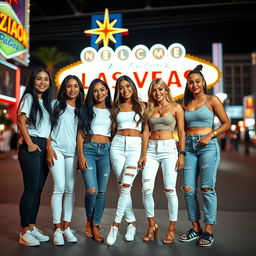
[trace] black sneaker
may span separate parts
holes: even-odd
[[[185,234],[183,235],[179,238],[180,243],[181,242],[189,242],[199,238],[202,234],[202,232],[203,234],[202,229],[198,232],[192,228]]]

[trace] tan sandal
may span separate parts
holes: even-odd
[[[99,225],[93,225],[92,228],[93,228],[92,233],[93,231],[93,237],[92,235],[93,240],[96,240],[94,241],[102,243],[104,242],[104,238],[101,234],[99,230],[100,230],[100,229]]]
[[[170,244],[174,243],[174,241],[175,229],[170,229],[172,230],[168,230],[163,241],[163,244]]]
[[[93,234],[92,236],[92,222],[91,222],[87,220],[85,227],[85,236],[88,238],[92,238]]]
[[[146,234],[143,239],[144,242],[149,242],[153,240],[153,238],[156,239],[158,238],[158,225],[156,222],[154,225],[150,225],[148,228],[148,230]]]

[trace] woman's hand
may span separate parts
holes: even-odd
[[[41,153],[41,150],[39,146],[36,144],[32,143],[28,145],[28,152],[33,152],[37,150],[39,150]]]
[[[198,142],[199,146],[202,147],[206,146],[211,140],[212,138],[210,134],[206,134],[206,135],[200,138]]]
[[[79,161],[78,159],[79,167],[80,169],[84,171],[86,171],[87,167],[88,169],[88,164],[87,160],[84,155],[80,156],[79,157]]]
[[[46,151],[46,160],[49,167],[53,166],[54,164],[54,159],[56,160],[58,159],[57,156],[56,152],[55,152],[51,146],[47,146]]]
[[[146,157],[145,156],[141,156],[138,162],[138,170],[143,170],[145,166],[146,162]]]
[[[185,156],[181,154],[180,153],[177,161],[176,164],[176,169],[179,171],[184,169],[185,163],[184,165],[184,160]]]

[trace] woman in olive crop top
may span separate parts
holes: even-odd
[[[164,244],[170,244],[174,242],[175,226],[178,215],[178,200],[176,192],[176,183],[178,171],[184,168],[185,133],[184,128],[184,113],[180,104],[174,102],[170,94],[170,89],[163,80],[156,79],[151,82],[148,93],[149,104],[145,112],[145,125],[143,133],[146,139],[143,142],[141,156],[139,162],[138,161],[139,168],[143,169],[142,176],[142,181],[143,203],[149,226],[143,241],[148,242],[158,237],[158,226],[155,221],[153,192],[154,188],[155,180],[159,166],[161,164],[164,185],[164,189],[168,202],[169,224],[168,230],[163,241]],[[176,143],[173,133],[177,128],[179,139],[179,147],[180,151],[178,155]]]
[[[186,153],[185,164],[183,175],[183,190],[188,213],[188,218],[192,223],[192,227],[187,233],[180,237],[180,242],[188,242],[199,238],[197,245],[203,247],[210,246],[213,241],[213,224],[216,224],[217,204],[217,199],[215,190],[216,176],[217,170],[220,160],[220,154],[218,142],[216,137],[227,131],[230,127],[230,121],[220,100],[215,96],[209,96],[206,92],[206,82],[202,73],[202,65],[198,65],[195,69],[188,73],[183,106],[185,110],[186,143],[185,148]],[[205,227],[203,231],[200,224],[200,210],[197,195],[197,183],[200,176],[200,189],[203,199],[203,206],[205,221]],[[215,114],[222,124],[217,129],[213,130],[213,120]]]

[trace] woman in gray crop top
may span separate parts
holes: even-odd
[[[138,164],[142,170],[142,181],[143,203],[149,226],[146,234],[144,237],[144,242],[148,242],[158,237],[158,226],[155,221],[154,210],[154,204],[153,193],[155,180],[160,164],[162,170],[165,193],[168,201],[169,224],[168,229],[163,241],[164,244],[170,244],[174,242],[175,226],[178,215],[178,200],[176,192],[176,183],[178,172],[178,170],[183,169],[184,165],[185,131],[184,133],[184,113],[182,107],[172,99],[169,88],[163,80],[159,79],[156,79],[151,82],[148,92],[149,103],[145,113],[145,126],[143,134],[145,137],[142,147],[142,152]],[[178,154],[177,145],[174,135],[176,128],[178,133],[180,154]]]
[[[136,219],[133,211],[131,195],[131,190],[133,182],[138,173],[137,165],[141,151],[143,114],[146,105],[139,99],[136,86],[132,79],[125,75],[118,78],[115,88],[112,117],[112,131],[114,136],[111,143],[110,154],[111,165],[117,180],[120,190],[114,222],[111,226],[106,242],[109,245],[113,245],[117,238],[118,229],[124,216],[128,225],[125,237],[125,241],[133,241],[136,230]]]
[[[192,227],[187,233],[180,237],[180,242],[188,242],[199,238],[197,245],[203,247],[210,246],[214,240],[213,235],[213,225],[216,224],[217,204],[217,199],[215,190],[216,176],[217,170],[220,160],[220,154],[218,142],[216,137],[227,131],[230,127],[230,121],[220,100],[215,96],[211,96],[207,95],[207,89],[206,82],[202,73],[202,65],[198,65],[195,69],[188,73],[183,106],[185,110],[185,123],[186,139],[185,152],[186,150],[185,166],[183,176],[183,190],[188,213],[188,218],[192,223]],[[200,212],[199,203],[197,197],[197,184],[200,176],[200,191],[202,192],[205,223],[206,223],[203,231],[200,224]],[[213,129],[213,119],[215,113],[221,123],[220,127]]]

